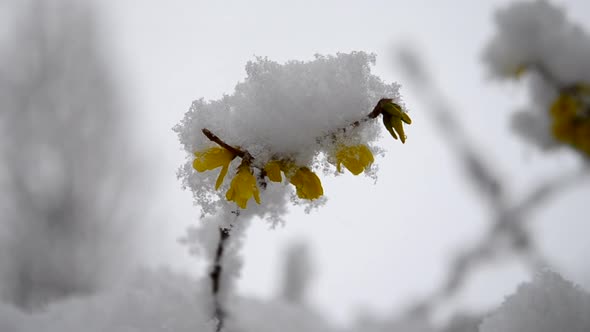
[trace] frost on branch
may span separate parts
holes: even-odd
[[[291,61],[281,64],[260,56],[246,65],[247,78],[235,87],[234,93],[213,101],[195,100],[181,123],[175,129],[185,150],[191,155],[179,173],[186,187],[190,187],[198,204],[202,207],[204,214],[211,214],[224,205],[226,209],[248,208],[248,213],[277,218],[287,201],[284,188],[292,187],[299,199],[316,200],[325,193],[315,169],[341,169],[341,164],[355,175],[363,172],[373,176],[373,153],[378,149],[371,145],[379,135],[379,123],[373,120],[382,114],[383,122],[393,137],[406,142],[402,122],[411,123],[399,96],[397,84],[386,84],[369,71],[376,57],[359,51],[348,54],[340,53],[334,56],[316,55],[313,61]]]
[[[550,332],[557,331],[580,332],[590,331],[590,294],[569,282],[564,280],[558,275],[548,271],[540,273],[531,283],[521,285],[515,294],[510,296],[500,308],[489,317],[484,320],[480,327],[480,332]]]
[[[516,78],[528,74],[531,99],[531,105],[524,110],[516,113],[513,119],[513,126],[520,135],[543,148],[549,148],[566,145],[586,156],[590,156],[590,36],[579,26],[569,21],[562,9],[553,6],[545,1],[538,1],[513,4],[498,12],[496,18],[498,31],[485,50],[485,60],[495,76],[502,78]]]

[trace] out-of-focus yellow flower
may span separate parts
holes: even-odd
[[[398,139],[398,135],[403,144],[405,143],[406,137],[403,127],[402,122],[405,122],[407,125],[413,123],[407,113],[405,113],[399,105],[390,101],[385,100],[381,100],[378,105],[382,110],[381,114],[383,115],[383,123],[386,129],[387,129],[394,139]]]
[[[582,124],[577,128],[576,133],[576,144],[578,148],[584,152],[589,156],[590,156],[590,120],[588,120]]]
[[[338,172],[341,172],[341,164],[343,164],[349,171],[355,175],[357,175],[361,173],[373,163],[374,159],[373,155],[369,148],[365,145],[361,145],[349,146],[342,146],[337,149],[336,154],[337,168]]]
[[[218,177],[216,182],[215,189],[218,189],[221,185],[226,174],[230,163],[235,158],[235,154],[224,148],[220,147],[212,147],[212,148],[199,152],[195,152],[195,159],[193,162],[193,168],[199,172],[203,172],[207,170],[212,170],[219,167],[222,167],[221,171]]]
[[[296,187],[296,193],[299,198],[313,200],[318,198],[323,195],[323,189],[320,180],[316,174],[306,167],[300,167],[290,179],[290,183]]]
[[[281,164],[282,162],[278,160],[271,160],[265,165],[264,169],[269,180],[275,182],[282,182],[281,169]]]
[[[519,78],[523,76],[528,69],[528,66],[524,64],[516,67],[513,71],[514,74],[516,78]]]
[[[569,94],[560,94],[551,106],[550,111],[551,116],[556,120],[570,120],[577,115],[582,106],[579,100],[573,96]]]
[[[578,86],[574,92],[564,93],[560,94],[551,106],[550,111],[550,115],[552,120],[551,127],[552,134],[557,140],[570,145],[588,155],[590,155],[590,115],[589,113],[590,105],[584,105],[583,96],[590,93],[586,85],[583,84]]]
[[[240,208],[245,209],[250,198],[254,197],[255,201],[260,204],[259,192],[256,181],[249,164],[243,162],[238,168],[237,174],[232,180],[229,189],[226,194],[226,199],[229,201],[234,201]]]

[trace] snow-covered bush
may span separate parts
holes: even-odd
[[[314,170],[321,169],[328,174],[333,164],[338,172],[342,172],[342,165],[355,175],[364,172],[372,177],[376,175],[373,153],[381,150],[371,145],[379,135],[379,127],[374,120],[381,115],[385,127],[394,138],[405,142],[406,138],[402,123],[412,123],[401,102],[397,84],[385,84],[369,71],[376,57],[359,51],[348,54],[340,53],[334,56],[316,55],[313,61],[292,61],[282,64],[260,57],[246,64],[247,79],[237,85],[233,93],[215,101],[195,100],[180,125],[175,127],[181,142],[190,156],[179,174],[185,185],[192,190],[197,204],[202,208],[204,215],[214,215],[200,230],[190,231],[184,241],[193,247],[196,239],[213,260],[211,268],[212,290],[215,298],[214,314],[218,319],[217,331],[222,329],[229,283],[227,267],[231,275],[235,275],[239,265],[236,242],[226,245],[231,230],[232,234],[243,232],[250,216],[256,215],[279,221],[287,203],[286,181],[295,187],[295,193],[290,195],[292,201],[306,200],[317,206],[323,202],[324,189]],[[221,167],[219,174],[210,171]],[[248,205],[252,198],[257,204]],[[227,174],[231,181],[224,181]]]
[[[225,201],[233,201],[244,210],[252,196],[263,208],[249,209],[250,213],[276,216],[285,203],[283,186],[277,186],[271,182],[283,182],[282,173],[295,188],[297,198],[315,200],[323,196],[321,182],[313,170],[322,169],[328,172],[332,163],[340,172],[342,164],[355,175],[365,172],[374,177],[373,153],[381,150],[371,145],[379,135],[379,127],[372,120],[381,114],[390,133],[405,142],[402,122],[411,122],[404,110],[397,84],[386,84],[369,72],[376,57],[359,51],[348,54],[341,53],[334,56],[317,55],[313,61],[292,61],[282,64],[260,57],[246,65],[247,78],[238,84],[232,94],[213,101],[196,100],[180,125],[175,128],[186,151],[192,155],[180,172],[186,186],[191,188],[197,202],[206,214],[212,213],[222,206],[229,210],[236,206]],[[221,167],[221,173],[205,172]],[[231,181],[224,181],[226,172]]]
[[[28,0],[2,3],[2,11],[10,12],[15,22],[14,35],[1,44],[0,70],[0,216],[0,300],[28,310],[36,310],[55,300],[74,295],[92,293],[120,275],[132,255],[135,236],[134,220],[144,216],[145,195],[140,209],[136,201],[140,185],[139,172],[134,165],[138,155],[131,147],[125,114],[103,51],[103,45],[95,19],[93,6],[85,2],[66,0],[56,1]]]
[[[528,75],[531,103],[526,109],[515,114],[513,124],[518,133],[541,147],[548,148],[564,145],[570,146],[587,157],[590,155],[590,36],[578,25],[568,20],[564,10],[543,0],[531,2],[515,3],[498,12],[496,16],[497,33],[486,48],[485,59],[494,76],[501,78],[516,78]]]

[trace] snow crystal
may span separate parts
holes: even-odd
[[[520,286],[515,294],[509,297],[501,307],[489,317],[484,320],[480,327],[480,332],[552,332],[556,331],[583,332],[590,331],[590,295],[580,288],[565,280],[555,273],[544,271],[536,276],[532,282]]]
[[[204,214],[212,214],[225,204],[224,195],[240,161],[235,159],[220,190],[213,190],[218,171],[198,173],[192,169],[192,153],[216,146],[201,131],[206,128],[230,145],[249,152],[254,158],[254,166],[261,167],[271,159],[293,160],[297,165],[312,167],[316,171],[327,163],[326,157],[331,154],[335,144],[371,144],[380,134],[380,121],[367,121],[353,128],[347,126],[369,114],[380,98],[392,98],[394,102],[403,105],[396,84],[385,84],[369,71],[375,60],[375,55],[359,52],[325,56],[317,54],[312,61],[290,61],[282,64],[260,57],[246,64],[246,80],[237,84],[233,93],[218,100],[208,101],[201,99],[194,101],[181,123],[175,127],[181,142],[190,156],[179,172],[185,186],[192,189],[196,202],[201,206]],[[269,184],[261,193],[262,207],[249,208],[250,213],[277,219],[286,204],[285,185]],[[344,133],[338,129],[349,127]]]

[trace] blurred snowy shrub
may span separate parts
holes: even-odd
[[[513,125],[519,134],[543,148],[550,148],[562,145],[570,146],[587,157],[590,156],[590,36],[579,26],[569,21],[563,10],[552,5],[546,1],[538,1],[513,4],[498,12],[496,17],[497,33],[485,50],[485,59],[495,77],[504,78],[518,78],[528,73],[531,104],[526,110],[516,113],[513,119]]]
[[[182,122],[175,129],[186,151],[192,156],[178,174],[192,190],[196,200],[206,214],[213,213],[222,205],[235,209],[224,200],[233,201],[244,210],[252,197],[265,208],[256,207],[251,213],[276,213],[285,203],[282,187],[270,182],[283,182],[283,175],[296,189],[295,193],[300,199],[317,200],[324,192],[319,178],[313,170],[322,169],[327,173],[334,164],[340,172],[342,164],[355,175],[364,172],[370,176],[375,176],[373,153],[380,150],[371,145],[379,135],[379,126],[372,120],[383,113],[383,122],[394,138],[406,139],[401,122],[412,123],[403,108],[397,84],[386,84],[369,72],[376,57],[359,51],[348,54],[340,53],[335,56],[317,56],[311,62],[292,61],[282,64],[260,57],[246,65],[247,78],[236,86],[234,93],[217,100],[206,102],[202,99],[194,101]],[[230,183],[224,182],[225,173],[232,179]],[[222,172],[205,172],[220,167]],[[291,194],[292,201],[298,200]]]
[[[177,332],[212,331],[214,323],[210,317],[208,306],[208,296],[204,295],[204,285],[189,278],[166,270],[151,271],[147,270],[138,270],[133,276],[113,287],[94,295],[75,297],[62,301],[54,302],[43,311],[31,314],[25,314],[10,307],[0,305],[0,331],[13,332],[31,332],[35,331],[54,332],[74,331],[95,332],[103,331],[118,332],[156,332],[173,331]]]
[[[3,8],[13,16],[13,32],[1,46],[0,67],[0,216],[0,300],[28,310],[40,309],[48,303],[69,296],[92,293],[114,278],[118,278],[129,263],[136,233],[133,221],[145,217],[146,194],[140,191],[141,185],[138,155],[130,143],[127,113],[121,102],[111,73],[94,6],[89,3],[72,0],[25,0],[5,3]]]
[[[557,331],[578,332],[585,332],[590,331],[590,294],[552,272],[546,271],[537,275],[531,283],[521,285],[515,294],[508,297],[503,305],[494,313],[483,321],[480,327],[480,332],[553,332]]]

